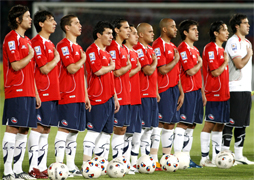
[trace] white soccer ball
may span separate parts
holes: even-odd
[[[169,159],[170,155],[171,154],[165,154],[161,157],[160,162],[161,165],[165,164],[165,162]]]
[[[63,180],[67,179],[69,171],[67,166],[65,164],[61,163],[52,163],[48,168],[48,176],[50,180]]]
[[[162,157],[161,160],[162,163],[161,164],[163,170],[165,171],[172,172],[176,172],[174,171],[178,170],[179,166],[179,162],[178,158],[173,155],[165,155],[167,156],[163,155],[166,157]]]
[[[100,164],[101,170],[102,170],[101,175],[106,175],[106,171],[108,163],[108,160],[107,162],[106,158],[98,156],[96,158],[95,156],[92,160]]]
[[[130,164],[128,160],[124,157],[118,157],[113,160],[118,161],[119,161],[123,163],[125,167],[125,173],[128,174],[130,170]]]
[[[190,157],[185,153],[181,152],[178,152],[174,154],[175,156],[176,157],[177,157],[179,161],[179,165],[178,169],[187,169],[189,166],[190,161]]]
[[[223,151],[219,153],[218,154],[215,159],[215,163],[217,167],[225,169],[231,168],[233,165],[235,161],[234,156],[231,152],[227,151]]]
[[[140,157],[137,162],[137,168],[140,173],[152,173],[154,172],[156,167],[156,163],[151,156],[147,155],[144,155]]]
[[[88,178],[86,179],[91,178],[98,178],[101,174],[101,169],[100,164],[92,160],[90,161],[89,161],[83,164],[81,170],[83,177]]]
[[[125,176],[125,165],[121,162],[118,160],[112,159],[114,160],[111,160],[108,164],[107,169],[106,171],[108,176],[112,178],[120,178]]]

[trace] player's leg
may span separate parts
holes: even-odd
[[[161,134],[162,129],[163,125],[162,122],[161,124],[160,122],[158,127],[154,127],[153,130],[151,137],[151,142],[150,155],[156,162],[156,164],[157,170],[161,170],[157,168],[161,168],[159,163],[158,156],[158,152],[160,144]]]
[[[164,125],[162,131],[161,137],[162,147],[162,153],[165,154],[171,154],[171,152],[174,136],[174,128],[175,124],[170,124],[164,123]]]

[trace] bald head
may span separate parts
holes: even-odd
[[[144,32],[147,28],[151,27],[151,25],[147,23],[140,23],[139,25],[138,23],[137,29],[138,33],[144,33]]]
[[[152,42],[153,42],[154,35],[153,31],[153,27],[150,24],[146,23],[140,23],[137,27],[137,29],[139,37],[139,42],[143,44],[144,46],[144,44],[148,44]]]
[[[163,27],[166,27],[175,20],[168,18],[164,18],[163,20],[162,18],[159,24],[160,29],[162,30]]]

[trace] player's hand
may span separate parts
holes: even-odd
[[[36,109],[39,109],[41,106],[41,100],[38,93],[37,95],[36,93],[36,98],[35,96],[36,100]]]
[[[86,98],[85,103],[85,107],[87,111],[88,109],[90,113],[91,111],[91,107],[92,109],[89,98]]]
[[[112,66],[112,70],[115,70],[115,63],[112,59],[111,57],[110,60],[110,65],[108,66]]]
[[[178,51],[175,47],[174,52],[175,59],[174,59],[176,62],[177,64],[179,62],[180,56]]]
[[[141,69],[141,65],[138,58],[137,59],[137,67],[140,71]]]
[[[32,47],[31,47],[29,43],[27,43],[29,52],[29,56],[30,54],[32,59],[34,56],[34,51]]]
[[[120,107],[120,105],[118,99],[119,98],[114,98],[115,106],[114,114],[115,112],[115,114],[119,111]]]
[[[177,111],[179,111],[183,104],[184,100],[184,93],[180,94],[180,95],[178,99],[177,106]]]
[[[154,61],[157,61],[157,57],[153,52],[152,57],[153,62]]]
[[[228,55],[224,50],[224,61],[228,63],[229,61]]]
[[[132,66],[131,64],[129,56],[127,59],[127,65],[130,70]]]
[[[81,48],[80,50],[81,58],[83,61],[83,65],[85,63],[86,59],[86,54]]]
[[[159,101],[160,103],[161,98],[158,92],[156,98],[158,103]]]
[[[250,54],[252,56],[253,55],[253,51],[251,47],[248,47],[246,44],[247,54]]]
[[[205,94],[206,93],[202,93],[202,97],[203,105],[204,107],[206,105],[207,101]]]
[[[60,60],[60,56],[57,50],[54,48],[54,57],[56,62],[58,63]]]

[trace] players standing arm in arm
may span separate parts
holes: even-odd
[[[81,58],[78,62],[74,63],[71,64],[67,66],[67,71],[71,74],[75,74],[81,67],[85,62],[86,60],[86,56],[85,52],[81,49],[80,50]]]
[[[169,63],[163,66],[158,67],[159,73],[163,75],[164,75],[171,71],[179,61],[180,58],[179,53],[177,49],[174,49],[175,58]]]
[[[51,61],[44,65],[45,66],[40,67],[40,72],[45,75],[46,75],[57,65],[60,60],[60,56],[57,50],[54,48],[54,57]]]
[[[142,72],[143,71],[145,75],[152,75],[156,69],[157,65],[157,58],[155,54],[152,54],[153,63],[152,61],[151,65],[147,65],[142,68]]]
[[[202,66],[202,59],[199,55],[198,57],[198,63],[192,68],[186,71],[186,72],[189,76],[193,76],[194,75],[199,71]]]
[[[247,55],[246,56],[242,58],[243,57],[237,57],[233,59],[234,64],[237,69],[242,69],[248,62],[250,58],[253,54],[253,51],[251,47],[246,46],[247,51]]]
[[[229,58],[228,60],[228,56],[226,52],[224,52],[224,61],[222,65],[218,68],[212,71],[211,72],[212,76],[216,77],[220,76],[223,71],[224,71],[228,64]]]
[[[109,66],[102,66],[102,68],[93,74],[97,75],[95,76],[100,76],[105,74],[109,72],[114,70],[115,68],[115,63],[111,60],[113,59],[110,59],[110,63]]]
[[[131,68],[131,63],[129,59],[129,56],[128,58],[127,65],[122,67],[121,68],[114,71],[114,76],[118,77],[123,75],[128,72]]]

